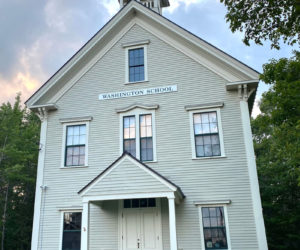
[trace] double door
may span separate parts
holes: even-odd
[[[157,208],[131,208],[127,209],[123,209],[122,220],[122,240],[123,250],[162,250],[161,235],[161,223],[160,216],[159,212]]]

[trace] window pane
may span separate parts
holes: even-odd
[[[136,137],[136,133],[135,128],[130,128],[129,138],[135,138]]]
[[[203,123],[202,125],[203,133],[206,134],[210,133],[210,128],[208,123]]]
[[[131,206],[131,200],[124,200],[124,208],[130,208]]]
[[[79,135],[74,135],[73,138],[73,145],[78,145],[79,143]]]
[[[216,112],[212,112],[210,113],[209,114],[209,122],[212,123],[216,123],[217,121]]]
[[[75,126],[73,127],[74,129],[74,135],[79,135],[79,126]]]
[[[200,115],[202,116],[201,117],[202,123],[209,123],[209,114],[208,113],[204,113]]]
[[[204,144],[203,136],[196,136],[196,144],[197,146],[201,145],[205,145]]]
[[[221,155],[220,146],[221,145],[215,144],[217,145],[212,145],[213,155],[216,156],[220,156]]]
[[[68,126],[67,129],[67,134],[68,136],[71,135],[69,136],[73,135],[73,126]]]
[[[218,131],[217,123],[210,123],[210,132],[213,133],[217,133]]]
[[[67,136],[67,145],[73,145],[73,136]]]
[[[202,125],[200,124],[195,124],[194,127],[195,133],[196,135],[201,134],[203,134]]]
[[[200,114],[194,114],[194,124],[200,124],[201,122],[201,118]]]
[[[196,155],[199,157],[203,157],[204,155],[204,146],[196,146]]]

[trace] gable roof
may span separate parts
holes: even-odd
[[[208,67],[218,74],[229,81],[240,81],[245,80],[258,79],[259,72],[258,72],[209,43],[200,38],[161,15],[139,3],[133,0],[126,5],[115,15],[78,51],[47,81],[24,103],[30,108],[36,104],[46,104],[37,102],[50,91],[57,92],[59,88],[55,89],[56,85],[63,85],[72,78],[72,73],[78,72],[79,64],[86,61],[87,56],[95,54],[96,49],[103,49],[106,44],[131,20],[137,17],[143,20],[143,24],[148,23],[148,28],[157,29],[164,29],[161,34],[165,34],[173,39],[181,42],[181,48],[188,47],[192,51],[185,52],[190,56],[200,60],[205,60],[204,66]],[[55,103],[52,99],[51,101]]]
[[[157,172],[130,154],[126,152],[125,152],[119,157],[103,171],[93,179],[79,191],[77,193],[82,195],[88,188],[90,188],[97,183],[103,179],[100,178],[105,178],[107,173],[108,174],[114,167],[118,167],[118,163],[127,158],[127,157],[130,159],[135,163],[131,166],[135,166],[134,165],[139,167],[146,172],[149,171],[159,182],[165,186],[166,186],[179,194],[180,198],[184,198],[185,196],[182,191],[180,187],[175,184]]]

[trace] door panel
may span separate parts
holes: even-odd
[[[141,211],[141,226],[142,232],[141,230],[142,242],[143,250],[153,250],[157,249],[157,245],[156,221],[156,215],[155,211],[151,210],[149,211],[145,210],[147,211]]]
[[[129,210],[125,212],[124,213],[123,234],[124,246],[125,244],[124,249],[129,250],[136,250],[140,249],[137,243],[139,238],[140,230],[140,217],[136,210],[131,211]]]

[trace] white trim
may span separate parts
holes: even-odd
[[[191,146],[192,150],[192,159],[215,159],[222,158],[226,157],[225,152],[224,144],[223,133],[221,118],[221,113],[220,108],[213,108],[211,109],[205,109],[193,110],[189,111],[190,129]],[[196,156],[195,141],[194,129],[193,118],[193,114],[198,113],[204,113],[206,112],[215,112],[217,113],[218,127],[220,144],[221,154],[220,156],[202,157],[198,157]]]
[[[61,163],[60,168],[68,169],[77,168],[87,167],[88,165],[88,149],[89,145],[88,141],[89,137],[89,121],[80,121],[76,122],[70,122],[62,123],[63,127],[63,136],[62,140],[61,159]],[[86,130],[85,149],[85,165],[83,166],[65,166],[65,159],[66,141],[66,131],[68,126],[79,125],[83,125],[85,124],[86,126]]]
[[[259,250],[264,250],[268,249],[265,229],[263,216],[262,211],[261,199],[259,190],[259,186],[255,159],[254,148],[252,139],[252,135],[250,123],[250,116],[247,102],[241,99],[240,104],[243,132],[245,144],[245,148],[247,159],[248,171],[250,183],[251,192],[252,200],[256,229],[257,238],[258,242]]]
[[[93,119],[93,117],[91,116],[85,116],[83,117],[64,118],[61,118],[59,119],[60,123],[74,123],[79,122],[92,121]]]
[[[65,208],[67,209],[61,209],[59,210],[60,214],[60,229],[59,244],[58,249],[62,250],[63,237],[63,233],[64,217],[64,213],[81,213],[82,215],[82,208],[80,209],[69,209]],[[82,235],[82,231],[81,229],[81,233]]]
[[[155,109],[149,110],[150,109],[145,110],[140,107],[134,109],[127,112],[120,113],[120,154],[124,153],[123,152],[123,117],[130,116],[135,116],[136,126],[136,158],[140,160],[140,135],[139,116],[142,115],[151,114],[152,116],[152,130],[153,150],[153,160],[147,162],[157,162],[156,141],[156,126],[155,113]]]
[[[231,200],[216,200],[214,201],[198,201],[194,202],[194,205],[199,206],[214,205],[218,205],[231,204]]]
[[[139,103],[135,103],[131,105],[123,108],[120,108],[116,109],[116,112],[119,113],[127,112],[133,109],[138,108],[147,110],[158,109],[159,107],[159,105],[157,104],[152,104],[148,105]]]
[[[137,46],[145,45],[150,43],[150,40],[148,39],[146,40],[136,41],[132,42],[124,43],[122,45],[123,48]]]
[[[73,206],[75,207],[71,206],[63,206],[61,207],[57,207],[58,211],[61,211],[74,212],[82,211],[83,207],[81,206]]]
[[[200,235],[201,239],[201,249],[204,250],[205,250],[204,232],[203,228],[202,213],[202,208],[205,207],[223,207],[224,211],[225,222],[226,234],[227,243],[228,247],[227,250],[231,250],[231,240],[229,228],[228,214],[227,207],[228,204],[211,204],[207,205],[197,205],[199,214]]]
[[[215,103],[200,104],[190,105],[186,105],[185,108],[186,111],[198,110],[202,109],[215,108],[223,107],[224,105],[224,103],[222,102],[217,102]]]
[[[175,199],[175,197],[174,192],[163,192],[159,193],[143,193],[123,194],[110,195],[92,196],[87,196],[83,197],[83,202],[98,201],[116,200],[131,199],[150,198],[171,198]]]
[[[259,82],[259,79],[255,79],[251,80],[243,81],[238,81],[226,83],[226,90],[234,90],[238,89],[239,84],[240,85],[244,85],[244,84],[248,85],[252,87],[257,87]]]
[[[137,83],[137,81],[131,82],[129,80],[129,61],[128,54],[129,50],[143,48],[144,50],[144,80],[138,82],[148,82],[148,64],[147,53],[148,55],[147,48],[148,44],[143,43],[145,44],[130,46],[128,46],[124,48],[125,54],[125,84],[132,84]]]
[[[175,199],[173,198],[168,198],[169,216],[169,222],[170,240],[170,250],[177,250],[177,241],[176,224],[176,218],[175,203]]]
[[[41,216],[42,210],[41,212],[42,204],[42,196],[45,191],[41,187],[43,186],[44,182],[44,178],[45,156],[45,151],[47,132],[47,119],[43,119],[41,124],[40,139],[40,149],[38,159],[38,166],[37,173],[36,188],[35,199],[34,208],[33,227],[32,231],[31,248],[33,250],[37,250],[39,245],[40,231],[40,225],[42,222],[40,218]]]
[[[88,239],[89,239],[88,235],[89,237],[89,202],[83,202],[82,219],[81,239],[81,250],[88,250],[89,248]]]

